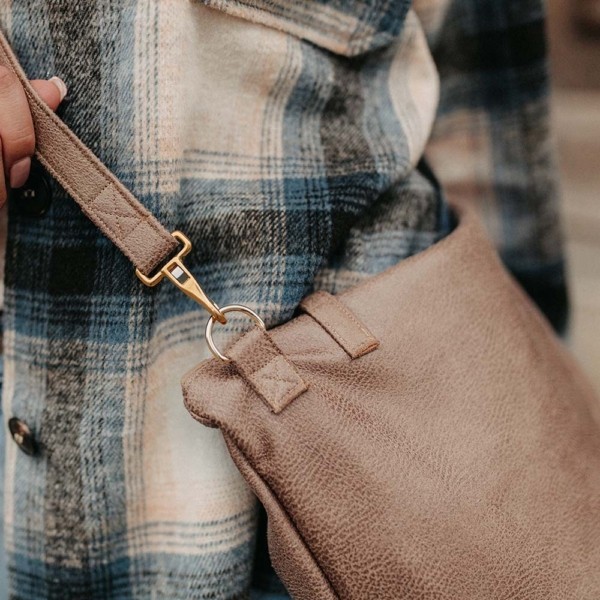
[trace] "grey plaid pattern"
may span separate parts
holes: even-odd
[[[170,230],[181,229],[196,244],[187,264],[218,304],[241,302],[257,310],[271,326],[290,318],[303,296],[314,289],[339,291],[431,245],[451,228],[451,219],[430,163],[454,197],[478,199],[507,261],[541,287],[549,281],[562,294],[562,271],[547,127],[547,96],[540,2],[421,0],[410,10],[406,0],[372,2],[345,0],[210,1],[166,0],[7,0],[0,2],[0,22],[30,77],[62,76],[70,88],[60,116]],[[182,405],[179,378],[207,355],[202,338],[205,314],[167,283],[151,291],[140,285],[126,259],[92,226],[56,184],[51,210],[41,219],[26,218],[10,205],[5,275],[3,421],[15,415],[26,420],[37,436],[41,452],[30,458],[5,441],[3,491],[7,594],[16,599],[62,598],[248,598],[254,580],[253,598],[286,596],[269,575],[257,504],[230,460],[219,433],[192,422]],[[245,325],[234,319],[225,335],[233,338]]]

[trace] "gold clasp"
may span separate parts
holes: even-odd
[[[223,324],[227,322],[225,315],[213,301],[207,296],[193,276],[185,266],[181,259],[188,254],[192,248],[192,244],[188,238],[180,231],[173,231],[172,236],[183,244],[183,247],[176,256],[168,261],[156,274],[151,277],[147,277],[138,269],[135,270],[137,276],[146,286],[153,287],[159,283],[166,277],[174,283],[182,292],[205,308],[210,314],[212,318]]]

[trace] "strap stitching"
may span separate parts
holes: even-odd
[[[29,96],[43,112],[39,116],[52,125],[56,125],[60,133],[68,137],[82,153],[86,161],[106,183],[106,187],[112,188],[134,211],[138,213],[141,219],[150,219],[153,226],[163,239],[172,240],[172,237],[156,219],[153,215],[140,205],[138,200],[123,191],[119,185],[118,180],[114,181],[104,172],[96,162],[98,160],[94,155],[90,156],[91,151],[85,147],[81,141],[60,121],[55,121],[42,108],[36,97],[31,94],[26,90]],[[79,194],[75,194],[86,204],[90,204],[90,200],[83,200]]]
[[[258,382],[254,381],[259,378],[259,381],[263,379],[280,383],[288,384],[282,394],[273,393],[265,394],[261,388],[256,390],[271,403],[276,404],[279,409],[284,408],[291,395],[293,396],[300,391],[306,389],[306,384],[292,366],[283,354],[277,354],[268,362],[260,368],[249,374],[249,379],[254,382],[258,389]],[[292,373],[293,378],[289,379],[273,374],[268,373],[264,374],[261,372],[272,368],[279,357],[283,358]],[[262,374],[258,377],[255,377],[258,373]]]
[[[269,334],[261,331],[259,334],[266,345],[265,350],[268,357],[265,363],[261,366],[254,369],[245,369],[244,362],[234,357],[233,361],[239,371],[244,374],[248,381],[259,396],[264,399],[271,410],[276,413],[280,412],[298,395],[308,389],[308,385],[297,371],[295,367],[288,359],[282,351],[276,345]],[[260,385],[260,379],[263,377],[268,380],[294,385],[288,386],[284,393],[279,395],[269,392],[266,395]],[[287,370],[291,375],[292,379],[285,379],[276,373],[254,377],[261,371],[272,369],[274,364],[278,359],[283,361]]]
[[[328,295],[319,300],[317,305],[318,307],[322,306],[331,300],[341,309],[342,313],[346,315],[361,331],[366,336],[370,338],[375,339],[373,335],[358,319],[344,304],[332,295]]]
[[[112,240],[127,257],[135,264],[139,262],[132,251],[124,244],[124,240],[115,236],[109,226],[96,211],[90,208],[88,203],[81,203],[80,207],[84,213],[90,213],[95,216],[98,220],[105,224],[108,231],[104,232],[107,237]],[[71,195],[75,197],[76,195],[70,184],[62,177],[52,165],[46,156],[38,153],[39,161],[52,171],[53,175],[65,190]],[[151,255],[144,267],[153,268],[162,257],[163,253],[156,249]]]
[[[19,78],[27,96],[36,109],[36,117],[50,125],[61,135],[66,136],[80,153],[86,163],[90,167],[115,190],[118,196],[139,215],[141,220],[149,225],[152,231],[172,249],[176,244],[175,240],[156,218],[111,174],[109,175],[103,171],[104,167],[99,164],[99,160],[66,126],[38,97],[31,87],[23,70],[4,37],[0,31],[0,53],[5,61]],[[133,258],[133,253],[126,247],[126,238],[118,237],[115,233],[89,205],[72,187],[52,164],[52,160],[37,149],[36,154],[40,160],[48,169],[53,171],[53,175],[70,195],[77,200],[83,211],[96,217],[107,226],[109,232],[104,232],[136,266],[153,268],[166,253],[158,248],[150,255],[149,260],[139,261]]]
[[[318,296],[312,296],[302,303],[303,306],[308,313],[330,331],[334,338],[337,338],[340,344],[350,354],[360,354],[373,348],[377,347],[379,343],[377,339],[356,317],[344,304],[332,295],[325,292],[317,292]],[[317,316],[312,314],[312,310],[317,310],[328,304],[334,304],[351,322],[357,326],[367,339],[358,344],[350,344],[346,337],[339,333],[339,330],[333,326],[330,320],[324,318],[321,313]]]
[[[115,190],[119,196],[127,202],[140,217],[140,221],[145,221],[160,238],[172,242],[175,246],[175,241],[151,213],[144,214],[146,209],[137,204],[135,198],[129,199],[102,171],[89,157],[85,156],[86,160],[103,179],[107,184],[103,191],[107,188]],[[51,159],[37,150],[36,152],[40,161],[52,171],[53,175],[72,196],[79,199],[79,205],[84,211],[92,214],[105,225],[110,232],[114,231],[92,205],[94,201],[83,200],[81,196],[75,192],[70,183],[60,174],[60,170],[54,165]],[[138,262],[132,251],[125,247],[125,238],[121,238],[114,234],[110,235],[105,232],[107,236],[113,241],[134,264]],[[150,263],[152,267],[165,254],[157,248],[151,255]],[[70,131],[63,126],[59,127],[61,133],[69,135]],[[48,116],[44,111],[40,116],[48,122]],[[80,150],[86,149],[78,146]],[[76,141],[75,136],[71,134]]]

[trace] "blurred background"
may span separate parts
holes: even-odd
[[[572,311],[570,335],[570,346],[600,391],[600,0],[548,0],[550,42],[554,85],[554,118],[562,176],[564,225],[569,263]]]

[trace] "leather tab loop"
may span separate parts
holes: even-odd
[[[265,330],[256,327],[237,342],[229,351],[229,356],[240,374],[245,380],[265,402],[272,411],[277,414],[308,389],[308,385],[303,380],[292,363],[282,353]]]
[[[302,301],[300,308],[318,322],[352,359],[358,358],[378,348],[379,342],[375,337],[350,309],[334,296],[321,290],[309,296]]]

